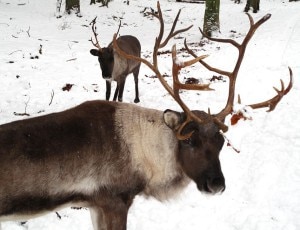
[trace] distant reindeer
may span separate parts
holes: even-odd
[[[111,92],[111,81],[117,81],[117,86],[114,95],[113,99],[115,102],[118,96],[118,101],[123,101],[123,95],[124,87],[126,79],[129,74],[133,73],[135,85],[135,97],[134,102],[137,103],[140,101],[139,99],[138,78],[140,66],[140,62],[125,59],[115,52],[112,42],[107,47],[101,48],[97,38],[96,27],[96,17],[91,23],[94,36],[96,41],[95,42],[91,39],[92,44],[98,49],[91,49],[90,52],[93,56],[97,56],[102,72],[102,76],[106,81],[106,100],[109,100]],[[117,41],[119,46],[123,49],[130,54],[135,56],[140,57],[141,53],[141,46],[139,41],[136,37],[128,35],[124,35],[119,37]]]
[[[0,126],[0,221],[24,219],[69,206],[89,207],[94,230],[126,230],[128,211],[136,195],[151,196],[163,201],[177,194],[191,181],[195,182],[199,191],[210,194],[222,193],[225,189],[225,179],[221,169],[219,155],[224,143],[223,133],[229,128],[222,122],[233,110],[236,78],[248,43],[259,26],[269,19],[271,15],[267,15],[255,23],[249,14],[251,27],[240,45],[235,40],[207,38],[213,41],[229,43],[239,50],[238,60],[232,72],[226,71],[212,67],[202,60],[206,55],[198,57],[185,44],[188,52],[196,58],[183,62],[178,60],[175,44],[172,49],[172,65],[173,86],[168,85],[158,67],[157,57],[159,49],[164,47],[173,36],[190,28],[174,31],[179,16],[180,10],[167,37],[163,42],[164,26],[162,13],[158,2],[158,12],[156,16],[160,22],[160,30],[153,49],[153,64],[145,59],[127,53],[119,47],[117,39],[114,35],[113,43],[117,53],[123,57],[144,63],[154,72],[163,86],[180,106],[184,112],[168,110],[163,111],[140,107],[132,104],[104,101],[90,101],[68,110],[34,118],[12,122]],[[180,69],[187,67],[198,62],[204,65],[207,69],[229,77],[229,92],[226,106],[216,115],[197,110],[190,110],[180,97],[179,90],[209,90],[209,84],[180,84],[178,77]],[[256,104],[250,105],[253,109],[267,107],[270,112],[292,87],[292,72],[290,68],[290,83],[286,89],[282,82],[282,89],[277,91],[277,95],[269,100]]]

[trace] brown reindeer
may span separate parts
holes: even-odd
[[[133,73],[135,85],[135,97],[134,102],[138,103],[139,101],[138,78],[140,66],[140,62],[125,59],[117,54],[114,49],[112,42],[106,47],[102,48],[101,47],[98,40],[96,30],[96,18],[91,22],[92,26],[92,30],[95,38],[95,42],[91,39],[92,44],[98,49],[91,49],[90,52],[92,55],[98,57],[98,59],[102,73],[102,77],[106,80],[106,100],[109,100],[111,92],[111,81],[117,81],[117,86],[114,95],[113,99],[115,102],[118,96],[118,101],[123,101],[123,93],[126,79],[129,74]],[[125,35],[118,38],[118,45],[128,53],[136,56],[140,57],[141,53],[141,46],[139,41],[136,37],[129,35]]]
[[[181,191],[192,179],[200,190],[211,195],[225,191],[225,181],[221,168],[219,157],[224,141],[221,130],[226,130],[226,126],[223,122],[224,118],[231,113],[234,95],[234,83],[248,42],[257,28],[270,17],[266,16],[255,24],[249,15],[251,26],[241,46],[231,39],[226,41],[240,48],[239,58],[232,74],[211,67],[201,60],[207,56],[198,57],[186,62],[178,62],[175,45],[172,50],[173,66],[173,88],[166,83],[158,69],[157,52],[175,35],[190,28],[174,31],[180,12],[179,11],[169,35],[163,42],[164,24],[162,13],[158,2],[158,15],[153,15],[160,20],[160,32],[154,45],[153,63],[126,53],[119,47],[115,35],[113,41],[117,52],[127,58],[142,62],[151,68],[166,89],[174,98],[184,111],[178,112],[170,110],[162,111],[140,107],[131,104],[103,101],[90,101],[68,110],[39,117],[9,123],[0,126],[0,221],[21,219],[22,220],[67,206],[84,206],[90,209],[94,230],[125,230],[128,211],[136,195],[152,196],[162,201]],[[228,73],[230,80],[230,90],[227,106],[217,114],[213,115],[200,111],[190,111],[179,95],[179,89],[194,90],[210,90],[209,85],[181,84],[178,79],[179,70],[199,61],[213,71]],[[292,86],[292,73],[290,69],[291,82],[287,88],[282,87],[274,98],[251,106],[257,108],[268,107],[271,111]]]

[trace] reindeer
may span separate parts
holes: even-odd
[[[92,30],[95,38],[95,42],[91,39],[92,44],[98,49],[91,49],[90,52],[93,56],[97,56],[100,66],[102,72],[102,76],[106,81],[106,100],[109,100],[111,92],[111,82],[112,80],[117,82],[117,86],[114,95],[113,99],[115,102],[118,96],[118,101],[123,101],[123,95],[124,87],[126,79],[129,74],[133,73],[134,77],[135,85],[135,97],[134,102],[138,103],[139,101],[138,78],[140,66],[139,62],[128,60],[118,55],[115,51],[112,42],[106,47],[101,48],[97,38],[96,27],[96,18],[91,22],[92,26]],[[140,57],[141,51],[141,46],[139,41],[136,37],[129,35],[125,35],[118,38],[118,43],[120,47],[130,54]]]
[[[155,73],[162,84],[180,106],[184,112],[169,110],[163,111],[141,107],[131,104],[98,100],[87,102],[65,111],[0,125],[0,221],[29,218],[67,206],[84,206],[89,208],[94,229],[109,230],[126,230],[128,211],[136,195],[152,196],[162,201],[176,195],[191,181],[195,182],[199,191],[210,194],[222,193],[225,189],[225,179],[221,169],[219,155],[224,143],[223,133],[228,129],[223,120],[232,112],[234,100],[235,83],[247,44],[258,27],[270,18],[269,14],[254,24],[252,17],[248,15],[251,26],[243,42],[239,44],[233,40],[208,38],[214,41],[227,42],[238,48],[239,56],[233,72],[229,72],[214,68],[202,60],[206,55],[198,56],[186,62],[178,61],[175,44],[172,49],[172,63],[173,87],[167,84],[158,68],[157,54],[159,49],[164,47],[173,36],[190,28],[174,31],[180,12],[175,19],[170,33],[164,41],[164,22],[162,13],[158,2],[158,15],[154,15],[160,21],[160,31],[154,46],[152,63],[147,60],[127,53],[118,46],[116,35],[113,40],[114,47],[120,56],[146,64]],[[179,90],[210,90],[210,84],[181,84],[178,78],[179,70],[199,62],[210,70],[229,76],[229,94],[226,106],[217,115],[195,110],[190,110],[180,97]],[[277,91],[277,95],[271,99],[257,104],[249,105],[254,109],[267,107],[271,112],[277,104],[292,88],[292,72],[290,68],[290,83],[286,89],[282,81],[282,89]],[[196,55],[186,46],[189,53]]]

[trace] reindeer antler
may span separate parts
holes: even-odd
[[[232,111],[235,95],[235,85],[239,70],[246,50],[247,45],[257,29],[260,26],[270,18],[272,14],[267,14],[258,21],[255,24],[250,14],[246,13],[249,19],[250,27],[246,35],[241,44],[240,44],[235,41],[231,39],[226,39],[212,38],[208,36],[199,28],[199,29],[203,36],[212,41],[230,44],[237,48],[239,53],[237,61],[234,68],[232,72],[222,70],[211,66],[202,60],[199,61],[203,66],[209,70],[228,77],[229,79],[229,90],[228,97],[226,105],[219,113],[215,115],[215,121],[223,131],[227,131],[227,126],[223,122],[226,116],[230,114]],[[293,83],[292,75],[292,71],[289,67],[290,73],[290,82],[286,90],[281,79],[282,89],[280,90],[274,89],[277,91],[278,95],[271,99],[261,103],[250,105],[253,109],[265,107],[269,107],[269,111],[273,110],[277,104],[282,98],[285,95],[289,92],[292,87],[292,81]],[[196,57],[197,55],[190,49],[189,49],[185,40],[184,44],[186,49],[192,56]]]
[[[186,114],[187,118],[183,125],[177,130],[177,139],[186,139],[192,134],[182,135],[181,132],[182,128],[186,125],[186,123],[192,120],[199,122],[203,122],[200,118],[193,114],[186,104],[181,100],[179,93],[179,89],[192,90],[212,90],[209,86],[209,84],[183,84],[179,82],[178,75],[181,69],[194,64],[208,56],[204,55],[185,62],[179,62],[177,56],[176,48],[175,44],[172,48],[172,54],[173,66],[172,70],[173,80],[173,87],[170,86],[164,79],[158,68],[158,63],[157,59],[158,55],[158,50],[166,46],[170,39],[178,34],[189,30],[192,26],[179,30],[175,31],[176,25],[180,15],[181,10],[179,10],[168,35],[162,43],[164,32],[164,21],[159,2],[157,2],[158,14],[148,13],[154,16],[159,20],[160,24],[160,31],[158,36],[155,41],[155,44],[153,50],[153,65],[145,59],[131,55],[127,54],[118,47],[115,34],[113,42],[114,47],[118,53],[128,59],[133,59],[139,61],[143,63],[151,69],[156,75],[163,86],[168,92],[175,100],[180,106]]]
[[[89,25],[92,25],[92,28],[93,34],[95,38],[96,43],[95,41],[94,43],[92,36],[90,40],[93,45],[101,51],[102,49],[100,46],[99,42],[97,37],[98,35],[96,31],[97,27],[96,29],[96,23],[97,15],[90,23]]]
[[[176,16],[171,29],[168,36],[167,36],[163,42],[162,41],[164,34],[164,22],[162,12],[161,10],[159,0],[157,3],[157,14],[155,13],[149,12],[150,15],[152,15],[158,19],[160,23],[160,29],[158,37],[156,37],[155,43],[153,51],[153,66],[157,68],[157,58],[158,54],[157,53],[159,49],[165,47],[171,38],[175,37],[178,34],[186,31],[190,29],[194,25],[192,25],[188,27],[174,32],[175,29],[181,12],[181,10],[178,11],[177,16]]]

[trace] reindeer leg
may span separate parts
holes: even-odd
[[[109,100],[111,92],[111,81],[106,81],[106,100]]]
[[[123,94],[126,78],[127,76],[122,75],[120,78],[121,80],[118,82],[119,88],[118,101],[122,102],[123,98]],[[115,97],[117,96],[116,94]]]
[[[139,93],[138,82],[138,78],[140,66],[140,64],[133,72],[135,84],[135,97],[134,102],[136,103],[140,102],[139,97]]]
[[[107,230],[107,227],[105,225],[105,217],[103,212],[101,208],[89,208],[90,212],[91,220],[92,218],[93,229],[96,230]]]
[[[93,206],[95,207],[90,208],[90,211],[94,229],[97,230],[127,230],[127,217],[129,208],[133,201],[133,196],[127,195],[121,195],[117,197],[106,197],[99,202],[98,206]]]
[[[117,81],[117,87],[116,87],[113,99],[113,101],[116,101],[117,97],[119,94],[119,84]]]

